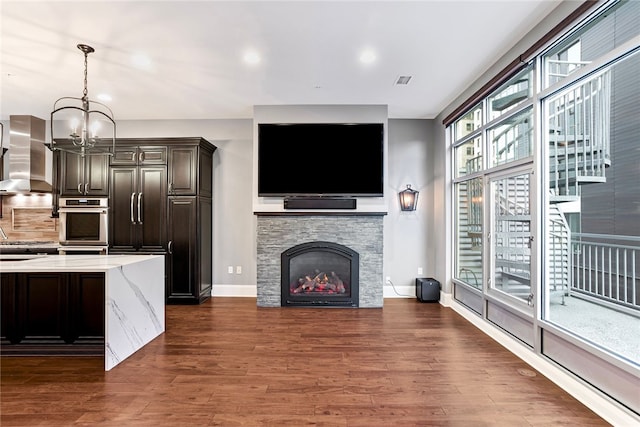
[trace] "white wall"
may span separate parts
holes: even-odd
[[[432,231],[429,226],[432,221],[434,208],[432,170],[433,146],[429,138],[433,121],[414,119],[389,120],[389,148],[388,152],[389,166],[389,213],[385,219],[385,275],[390,278],[394,286],[385,283],[385,297],[415,296],[415,277],[431,277],[438,279],[434,263],[434,259],[437,249],[433,244]],[[401,212],[397,192],[404,190],[407,184],[419,192],[417,210],[410,212]],[[420,267],[423,274],[417,273]]]

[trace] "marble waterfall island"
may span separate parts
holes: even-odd
[[[165,296],[164,257],[155,255],[54,255],[22,260],[3,259],[0,263],[0,272],[2,276],[3,295],[7,288],[13,285],[16,296],[30,291],[36,300],[39,292],[48,292],[47,285],[44,279],[51,280],[54,287],[62,283],[73,283],[85,286],[81,279],[56,279],[56,277],[79,277],[90,274],[103,280],[104,293],[99,304],[104,304],[104,346],[105,370],[110,370],[165,331]],[[12,300],[3,300],[3,309],[16,311],[22,309],[16,300]],[[16,330],[21,331],[27,328],[19,324]],[[14,319],[20,319],[25,317],[16,315]],[[18,334],[14,341],[22,339]],[[37,282],[37,287],[28,285]],[[29,281],[30,277],[40,281]],[[23,285],[25,289],[17,290]],[[34,308],[32,312],[39,311]]]

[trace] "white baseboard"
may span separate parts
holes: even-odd
[[[225,284],[214,284],[213,287],[212,296],[217,297],[257,297],[257,288],[254,286]],[[395,290],[390,286],[384,286],[383,291],[383,298],[415,298],[415,286],[396,286]],[[441,292],[440,297],[440,303],[448,307],[448,304],[443,304],[443,298],[450,302],[450,297],[447,298],[447,294]]]
[[[214,284],[213,287],[212,296],[217,297],[257,297],[257,288],[254,286],[225,284]],[[396,286],[396,289],[400,295],[396,294],[391,286],[385,286],[383,289],[383,298],[415,298],[415,286]]]
[[[400,286],[396,285],[395,289],[391,286],[383,286],[383,298],[416,298],[416,290],[415,286]]]
[[[212,288],[212,297],[257,297],[257,286],[240,285],[220,284],[214,284]]]

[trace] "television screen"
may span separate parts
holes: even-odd
[[[379,197],[383,196],[383,188],[384,168],[383,164],[384,140],[382,123],[360,123],[352,124],[325,123],[321,124],[258,124],[258,196],[322,196]]]

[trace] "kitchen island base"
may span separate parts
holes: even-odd
[[[45,257],[23,261],[3,261],[0,266],[2,306],[0,348],[2,355],[104,355],[105,370],[111,369],[165,331],[164,292],[164,256],[124,255],[69,255]]]

